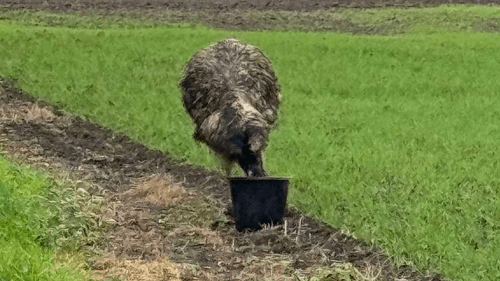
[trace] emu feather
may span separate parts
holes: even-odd
[[[237,162],[244,171],[247,176],[267,176],[263,166],[262,152],[267,144],[269,132],[278,119],[278,110],[281,96],[279,84],[272,66],[270,60],[257,48],[234,39],[228,39],[212,45],[200,51],[191,58],[186,67],[180,85],[183,95],[184,106],[196,125],[194,139],[205,143],[225,160],[228,176],[232,163]]]

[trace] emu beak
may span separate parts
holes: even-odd
[[[267,174],[263,169],[261,170],[256,170],[250,169],[244,173],[247,175],[245,176],[250,177],[263,177],[267,176]]]

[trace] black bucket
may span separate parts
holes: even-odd
[[[289,179],[284,178],[262,177],[257,178],[237,177],[229,177],[234,212],[236,219],[236,227],[238,231],[246,229],[256,230],[261,228],[262,224],[275,224],[282,223],[286,205]]]

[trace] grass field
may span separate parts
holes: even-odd
[[[89,280],[89,276],[83,269],[85,262],[84,252],[77,253],[76,249],[80,249],[91,241],[97,232],[91,221],[96,218],[90,215],[92,209],[98,208],[99,204],[91,201],[85,193],[77,192],[70,186],[57,184],[53,178],[36,171],[9,162],[4,158],[0,156],[0,280],[24,281],[33,280],[47,281],[60,280]],[[82,203],[87,206],[82,209]]]
[[[291,203],[335,226],[382,247],[399,262],[414,261],[421,269],[436,268],[453,280],[498,280],[500,276],[500,179],[495,176],[500,167],[499,143],[500,137],[500,103],[498,70],[500,66],[500,34],[416,26],[409,34],[361,36],[347,34],[286,32],[245,32],[214,30],[202,27],[166,27],[130,29],[109,28],[92,30],[83,28],[35,27],[25,22],[0,21],[0,76],[18,78],[17,84],[25,90],[75,113],[127,134],[133,138],[195,164],[217,167],[217,159],[192,140],[192,124],[182,107],[177,83],[183,66],[195,51],[219,39],[232,36],[261,47],[272,60],[282,85],[283,103],[279,127],[272,135],[266,154],[266,165],[271,175],[292,176]],[[468,10],[460,8],[463,18]]]

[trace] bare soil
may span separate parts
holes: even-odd
[[[394,280],[444,280],[440,274],[419,271],[411,266],[396,266],[386,254],[370,245],[303,214],[293,208],[289,208],[283,225],[269,226],[260,231],[243,233],[236,231],[231,206],[228,182],[220,174],[176,160],[161,152],[146,147],[108,129],[65,113],[56,107],[36,99],[5,83],[0,84],[0,146],[26,163],[35,162],[61,167],[100,188],[108,190],[106,211],[102,215],[115,223],[102,242],[96,246],[106,257],[90,261],[90,267],[98,278],[112,274],[126,274],[132,280],[150,280],[145,277],[132,278],[134,272],[159,272],[152,280],[264,280],[308,280],[314,276],[322,276],[323,280]],[[139,269],[148,265],[155,267],[150,269]]]
[[[16,8],[48,8],[58,10],[99,9],[134,9],[138,8],[145,9],[165,8],[179,10],[187,10],[189,11],[202,10],[225,11],[239,9],[270,10],[301,11],[309,11],[321,9],[338,8],[367,8],[393,6],[415,7],[454,3],[496,4],[500,3],[500,0],[390,0],[283,0],[202,0],[134,0],[81,0],[77,1],[61,0],[3,0],[2,6]]]
[[[80,15],[99,15],[103,17],[114,17],[119,26],[121,18],[136,19],[143,23],[154,25],[166,25],[180,23],[208,25],[217,28],[237,30],[290,30],[315,31],[333,31],[360,34],[391,34],[404,33],[409,28],[408,24],[390,19],[376,23],[361,23],[354,21],[349,17],[338,12],[343,9],[360,9],[391,6],[404,7],[419,7],[453,3],[494,4],[499,4],[500,0],[342,0],[253,0],[249,1],[229,0],[98,0],[1,0],[0,8],[12,10],[22,9],[46,10],[61,13],[76,13]],[[497,20],[479,21],[472,27],[482,31],[499,31]],[[57,26],[62,23],[56,19],[49,19],[44,24]]]

